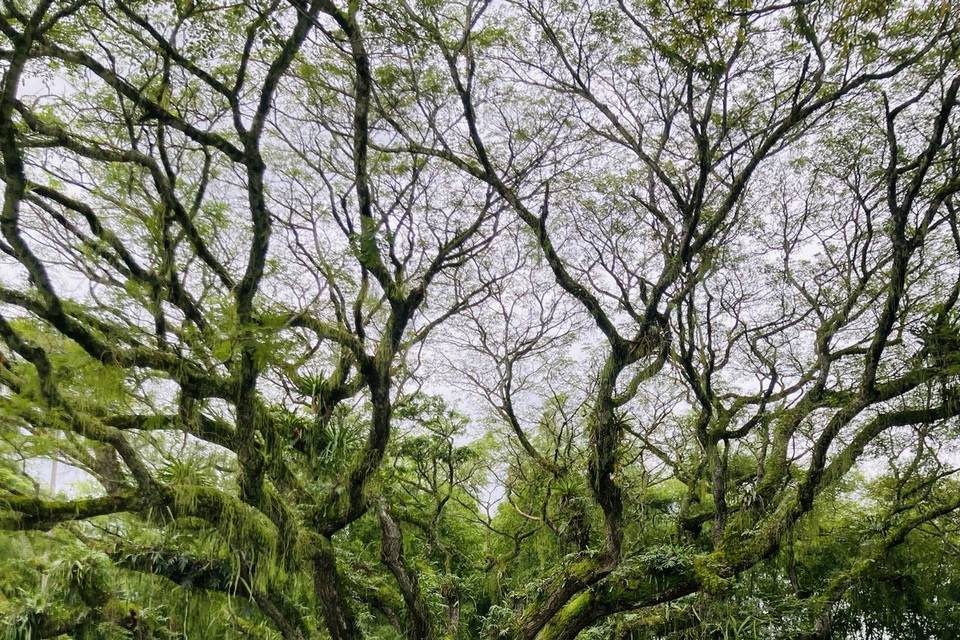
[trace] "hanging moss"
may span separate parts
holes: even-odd
[[[229,548],[242,555],[244,559],[258,570],[274,571],[278,566],[278,553],[279,547],[277,530],[264,514],[231,495],[206,487],[186,486],[173,487],[173,514],[199,517],[215,528]]]

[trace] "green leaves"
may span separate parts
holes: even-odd
[[[254,638],[295,640],[421,637],[568,640],[574,637],[798,637],[830,618],[835,636],[863,623],[879,636],[946,636],[955,618],[956,483],[952,479],[960,409],[956,202],[960,159],[955,94],[957,17],[949,3],[617,0],[509,3],[121,0],[54,4],[41,17],[39,2],[9,3],[0,51],[0,171],[8,185],[0,224],[5,331],[0,346],[0,526],[28,531],[0,534],[0,611],[12,637]],[[56,483],[64,496],[48,496],[46,473],[84,477]]]

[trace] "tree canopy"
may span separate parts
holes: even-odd
[[[0,627],[8,638],[543,640],[689,638],[952,638],[960,626],[960,171],[960,12],[952,0],[495,0],[0,0],[0,263]],[[45,477],[59,466],[72,475],[58,486]]]

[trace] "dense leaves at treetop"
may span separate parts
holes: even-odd
[[[960,619],[960,8],[951,0],[223,0],[0,0],[0,631],[4,638],[546,640],[741,638],[955,638]]]

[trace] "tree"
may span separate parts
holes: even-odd
[[[276,610],[267,575],[280,566],[290,575],[309,575],[330,636],[354,637],[358,625],[343,590],[330,538],[369,510],[369,486],[387,451],[395,405],[404,403],[407,358],[437,323],[480,299],[487,283],[469,262],[494,236],[499,210],[484,189],[438,190],[448,171],[416,153],[382,158],[370,153],[370,80],[354,8],[344,12],[328,3],[216,6],[85,2],[5,7],[6,65],[0,114],[4,169],[3,249],[17,267],[0,296],[30,319],[4,315],[0,330],[9,352],[3,363],[7,437],[31,444],[41,439],[99,480],[106,496],[55,503],[15,491],[5,498],[14,528],[35,529],[109,513],[128,511],[166,528],[188,518],[220,533],[228,550],[239,554],[237,572],[254,574],[264,587],[252,595],[288,638],[308,633]],[[218,455],[228,458],[215,478],[162,477],[187,455]],[[365,433],[347,442],[338,441],[349,419]],[[54,87],[51,92],[24,89],[34,81]],[[44,620],[39,633],[64,626]]]
[[[26,551],[4,553],[42,599],[6,594],[14,637],[189,637],[192,596],[219,636],[573,639],[577,637],[855,637],[857,633],[930,634],[949,627],[956,612],[893,599],[868,581],[895,574],[939,598],[954,597],[919,571],[956,550],[954,457],[960,401],[960,264],[957,13],[951,3],[799,2],[348,2],[177,3],[126,0],[4,3],[0,137],[5,192],[0,228],[8,269],[2,289],[3,523]],[[95,486],[71,497],[45,495],[27,462],[55,458],[86,472]]]

